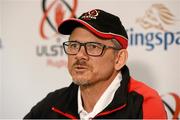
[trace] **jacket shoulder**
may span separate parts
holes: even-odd
[[[129,92],[135,91],[136,92],[144,96],[145,97],[147,97],[152,96],[150,97],[155,96],[159,96],[156,90],[150,87],[144,83],[133,79],[133,78],[130,79],[129,88]]]
[[[131,78],[129,86],[129,92],[130,92],[134,91],[143,96],[143,118],[167,118],[167,116],[162,100],[160,96],[156,90],[150,87],[142,82],[135,80],[132,78]]]
[[[62,97],[61,96],[65,93],[68,88],[66,87],[64,88],[62,88],[49,93],[49,94],[35,105],[30,111],[27,115],[25,115],[24,119],[28,119],[37,118],[35,119],[41,118],[45,116],[46,116],[46,113],[47,115],[50,110],[51,112],[51,108],[53,105],[55,101],[56,103],[58,99]]]

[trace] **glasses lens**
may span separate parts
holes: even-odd
[[[86,53],[91,56],[100,56],[102,54],[105,47],[106,46],[100,43],[92,42],[82,43],[75,41],[68,41],[63,43],[63,47],[65,51],[66,54],[70,55],[74,55],[78,54],[79,51],[81,46],[84,46],[85,48]]]
[[[80,43],[73,41],[67,41],[69,42],[64,42],[63,45],[64,49],[67,54],[74,55],[78,53],[80,47]]]
[[[102,54],[104,47],[104,45],[100,43],[96,43],[90,42],[88,43],[86,43],[86,49],[88,54],[94,56],[98,56]]]

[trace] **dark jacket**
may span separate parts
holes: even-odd
[[[121,85],[116,92],[112,102],[101,112],[97,115],[95,116],[96,120],[101,118],[105,119],[112,118],[110,119],[121,118],[166,118],[166,113],[160,97],[159,96],[156,91],[150,88],[144,84],[135,80],[131,79],[130,77],[128,68],[125,65],[121,70],[122,76]],[[24,117],[25,119],[34,118],[40,119],[41,118],[62,118],[79,119],[78,108],[77,96],[78,86],[73,83],[69,86],[69,87],[58,90],[54,92],[48,94],[46,98],[45,98],[32,108],[30,112]]]

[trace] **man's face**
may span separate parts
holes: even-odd
[[[81,48],[77,55],[68,55],[68,69],[71,75],[74,82],[75,83],[81,86],[88,85],[92,85],[97,83],[100,82],[106,81],[110,79],[115,71],[116,71],[114,67],[115,63],[115,53],[113,49],[106,49],[102,55],[94,57],[95,56],[89,56],[86,52],[84,46],[81,46]],[[100,38],[97,37],[85,28],[77,27],[79,28],[74,29],[70,37],[70,41],[77,41],[81,43],[92,42],[96,42],[101,43],[108,46],[113,46],[113,43],[109,40],[104,40]]]

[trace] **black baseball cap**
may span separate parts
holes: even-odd
[[[128,37],[126,31],[119,18],[119,17],[99,9],[95,9],[84,13],[78,18],[72,18],[65,20],[60,24],[58,28],[58,32],[65,35],[70,35],[73,30],[77,27],[82,26],[84,26],[96,35],[102,38],[112,39],[116,39],[121,45],[123,49],[126,49],[128,45]]]

